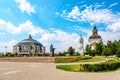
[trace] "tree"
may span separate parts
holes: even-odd
[[[120,51],[119,49],[116,53],[116,57],[120,57]]]
[[[111,50],[113,56],[114,54],[115,56],[117,49],[115,43],[115,42],[108,41],[107,43],[107,47]]]
[[[91,53],[91,49],[89,45],[86,46],[86,51],[85,55],[90,55]]]
[[[119,57],[120,57],[120,40],[114,42],[116,46],[116,56]]]
[[[103,49],[102,55],[104,56],[108,56],[112,54],[112,50],[111,52],[110,48],[106,47]]]
[[[96,52],[96,50],[91,50],[91,52],[90,56],[95,56]]]
[[[96,53],[99,55],[103,54],[102,53],[103,47],[104,45],[102,41],[101,42],[96,44]]]
[[[68,49],[68,52],[70,55],[74,55],[75,51],[75,50],[71,45]]]

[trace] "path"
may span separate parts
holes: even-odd
[[[103,73],[94,73],[78,72],[70,72],[59,70],[55,68],[56,64],[52,63],[43,63],[27,62],[0,62],[0,80],[120,80],[120,71],[109,72]]]
[[[92,62],[79,62],[67,63],[56,63],[56,65],[68,65],[81,64],[97,64],[102,62],[106,62],[106,60],[104,61]]]

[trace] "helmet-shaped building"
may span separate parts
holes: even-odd
[[[43,55],[45,52],[45,48],[41,43],[36,40],[34,40],[31,36],[30,34],[29,37],[26,39],[25,39],[18,43],[14,46],[13,47],[13,51],[14,53],[18,53],[18,55],[28,55],[32,56],[40,54]]]

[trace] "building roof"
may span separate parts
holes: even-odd
[[[100,35],[98,35],[98,31],[96,25],[95,25],[92,31],[92,35],[88,38],[91,39],[102,39]]]
[[[32,43],[38,45],[42,46],[42,45],[39,41],[35,40],[31,37],[31,36],[30,34],[28,38],[23,40],[16,45],[27,44]]]
[[[101,39],[101,36],[99,35],[92,35],[88,38],[91,39]]]

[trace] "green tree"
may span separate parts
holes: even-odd
[[[119,49],[116,53],[116,57],[120,57],[120,51]]]
[[[71,45],[68,49],[68,52],[70,55],[74,55],[75,51],[75,50]]]
[[[115,55],[117,51],[117,49],[115,43],[115,42],[108,41],[107,43],[107,47],[111,50],[113,56],[114,55]]]
[[[96,44],[96,53],[97,55],[101,55],[102,53],[103,47],[104,45],[102,41],[101,42]]]
[[[119,57],[120,57],[120,40],[114,42],[116,46],[116,56]]]
[[[104,56],[108,56],[112,54],[112,50],[111,52],[110,48],[106,47],[103,49],[102,55]]]
[[[96,50],[91,50],[91,52],[90,56],[95,56],[96,52],[97,54]]]
[[[85,55],[90,55],[91,53],[91,49],[89,45],[86,46],[86,51]]]

